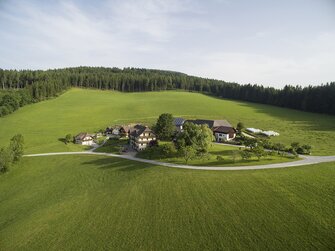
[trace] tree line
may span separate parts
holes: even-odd
[[[226,98],[260,103],[319,113],[325,113],[335,115],[335,82],[327,83],[322,85],[305,87],[288,85],[281,89],[259,85],[240,85],[236,83],[213,79],[203,78],[188,75],[178,72],[148,69],[128,68],[121,69],[117,68],[93,67],[76,67],[72,68],[55,69],[43,71],[41,70],[6,70],[0,69],[0,116],[6,115],[14,111],[19,107],[29,103],[35,102],[56,96],[71,87],[88,88],[93,88],[105,90],[114,90],[124,92],[137,92],[171,90],[179,89],[188,91],[204,93],[222,98]]]

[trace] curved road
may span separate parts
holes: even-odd
[[[57,155],[96,155],[114,157],[135,161],[156,165],[168,167],[188,169],[205,170],[215,170],[226,171],[231,170],[248,170],[269,169],[290,167],[315,164],[335,161],[335,156],[298,156],[304,159],[300,160],[281,163],[260,165],[246,166],[227,166],[223,167],[203,166],[182,165],[151,160],[139,158],[127,155],[121,155],[109,153],[102,153],[87,151],[83,152],[60,152],[50,153],[32,154],[24,155],[24,157],[52,156]]]

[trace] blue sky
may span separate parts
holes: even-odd
[[[283,0],[279,1],[263,0],[192,0],[118,0],[86,1],[82,0],[58,1],[0,0],[0,68],[9,69],[43,69],[86,65],[90,66],[133,67],[163,69],[179,71],[193,75],[243,83],[255,83],[280,87],[287,84],[313,85],[335,81],[335,0]]]

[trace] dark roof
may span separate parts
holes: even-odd
[[[198,125],[202,125],[207,124],[210,129],[214,129],[212,128],[217,127],[223,126],[224,127],[228,127],[232,128],[231,124],[226,120],[205,120],[197,119],[195,120],[187,120],[184,122],[188,122],[193,123]]]
[[[105,129],[105,132],[111,132],[113,129],[114,128],[108,127]]]
[[[219,126],[217,127],[213,127],[213,132],[222,133],[228,134],[229,133],[236,133],[236,130],[234,128],[230,127],[223,126]]]
[[[135,125],[134,127],[129,130],[130,131],[130,135],[135,137],[139,137],[142,133],[147,132],[153,133],[153,131],[149,128],[147,126],[139,125]]]
[[[178,117],[176,118],[174,118],[174,124],[175,126],[179,126],[183,125],[183,124],[185,121],[185,119]]]

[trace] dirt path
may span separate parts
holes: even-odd
[[[236,170],[249,170],[270,169],[292,167],[299,166],[308,165],[327,162],[331,162],[335,161],[335,156],[298,156],[304,159],[295,161],[289,162],[261,165],[243,166],[226,166],[222,167],[204,166],[181,165],[177,164],[162,162],[157,161],[138,158],[133,156],[125,155],[121,155],[109,153],[100,153],[87,151],[85,152],[60,152],[50,153],[32,154],[24,155],[24,157],[39,157],[44,156],[67,155],[96,155],[114,157],[151,164],[163,166],[168,167],[188,169],[201,170],[215,170],[226,171],[231,170],[229,171]]]

